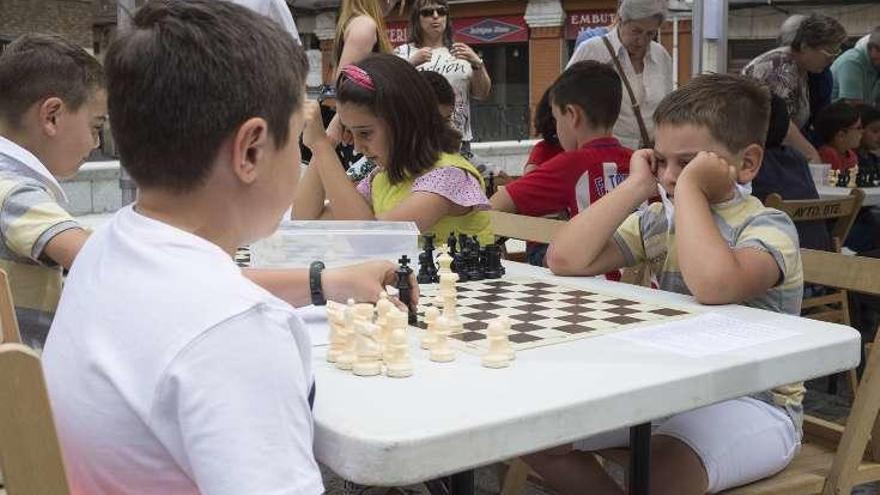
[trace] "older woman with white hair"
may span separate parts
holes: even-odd
[[[620,115],[612,133],[626,146],[634,149],[651,145],[654,133],[653,114],[660,101],[673,90],[672,73],[672,59],[664,47],[655,41],[667,11],[665,0],[622,0],[618,9],[618,23],[607,35],[589,39],[579,46],[569,62],[569,66],[583,60],[593,60],[612,64],[621,76],[624,86]]]

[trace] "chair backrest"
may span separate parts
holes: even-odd
[[[794,222],[825,220],[836,220],[831,230],[831,234],[835,249],[839,252],[858,214],[864,200],[864,192],[860,189],[853,189],[848,197],[823,200],[783,200],[779,194],[775,193],[768,195],[765,201],[766,206],[781,210],[790,216]]]
[[[1,344],[0,349],[0,459],[5,480],[5,486],[9,495],[63,495],[69,493],[64,467],[39,357],[35,352],[21,344]]]
[[[21,338],[8,277],[4,270],[0,270],[0,343],[22,343]]]
[[[495,236],[542,243],[549,243],[557,230],[565,225],[566,221],[507,213],[493,210],[489,214]]]
[[[864,373],[825,485],[824,494],[849,493],[857,480],[857,472],[871,436],[880,440],[880,423],[877,418],[880,407],[880,353],[873,352],[869,354]],[[805,281],[871,295],[880,295],[880,259],[851,256],[821,251],[801,249]],[[870,454],[876,462],[880,458],[880,442],[872,442]]]

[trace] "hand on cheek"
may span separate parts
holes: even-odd
[[[684,167],[676,183],[676,199],[679,195],[679,191],[683,189],[692,189],[699,190],[707,199],[709,203],[719,203],[730,198],[735,183],[737,172],[735,167],[713,152],[701,152]]]

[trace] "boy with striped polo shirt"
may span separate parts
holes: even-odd
[[[556,275],[593,275],[646,262],[663,290],[692,295],[702,304],[738,304],[796,315],[800,312],[803,278],[796,228],[784,213],[764,207],[749,191],[749,185],[761,166],[770,111],[770,94],[766,88],[742,76],[702,75],[664,99],[655,111],[656,141],[654,149],[634,153],[628,179],[575,218],[558,233],[548,252],[548,264]],[[798,383],[680,413],[656,422],[652,444],[651,482],[654,493],[687,494],[714,493],[765,478],[783,469],[799,450],[804,386]],[[578,493],[590,485],[592,494],[622,493],[588,452],[626,444],[626,431],[602,435],[530,456],[527,461],[560,493]],[[659,192],[662,200],[632,214],[631,211]]]
[[[67,200],[56,178],[73,175],[99,142],[99,133],[106,119],[106,98],[103,69],[97,60],[80,47],[56,36],[28,34],[12,42],[0,57],[0,238],[0,267],[8,273],[23,343],[37,349],[43,348],[60,295],[62,268],[69,268],[88,235],[63,207]]]

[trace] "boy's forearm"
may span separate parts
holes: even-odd
[[[630,181],[624,181],[617,188],[577,215],[558,231],[554,237],[547,254],[547,263],[555,274],[597,274],[588,269],[601,255],[619,226],[647,198],[643,187]]]
[[[372,209],[348,177],[338,160],[334,151],[329,141],[313,149],[313,158],[321,180],[326,195],[330,202],[330,206],[334,219],[341,220],[371,220],[375,219]]]
[[[242,269],[243,275],[264,289],[295,307],[305,306],[311,303],[311,295],[309,287],[309,274],[307,269],[268,270],[248,269]]]
[[[675,206],[675,220],[677,252],[678,263],[684,280],[690,291],[699,302],[707,304],[717,304],[738,303],[739,286],[741,281],[739,277],[738,263],[733,251],[722,237],[713,217],[708,200],[703,192],[695,187],[684,187],[680,184],[676,187]]]

